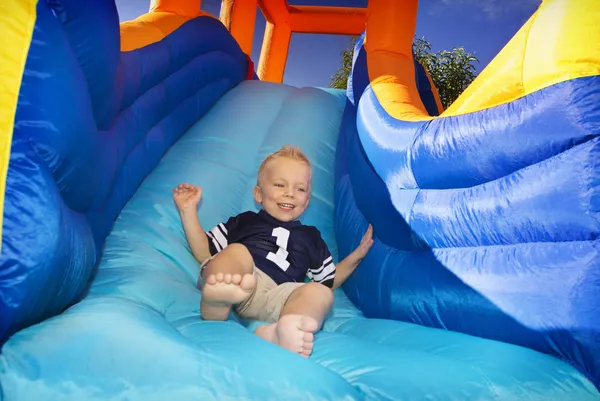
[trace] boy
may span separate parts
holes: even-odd
[[[201,265],[199,284],[203,293],[200,308],[203,320],[226,320],[232,306],[241,317],[271,322],[254,330],[259,337],[306,357],[312,353],[313,335],[319,329],[333,302],[333,290],[339,287],[356,268],[372,245],[372,226],[368,228],[359,246],[336,267],[329,251],[319,232],[315,227],[302,225],[298,220],[307,207],[310,197],[312,171],[309,160],[297,147],[286,146],[266,158],[259,167],[257,184],[254,189],[254,199],[263,206],[260,212],[243,212],[205,233],[198,218],[197,207],[203,195],[200,187],[182,183],[174,189],[173,194],[192,253]],[[313,281],[304,284],[306,275]]]

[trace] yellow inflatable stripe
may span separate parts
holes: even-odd
[[[507,103],[555,84],[580,77],[600,75],[600,0],[545,0],[536,12],[524,25],[488,66],[466,90],[441,116],[448,116],[469,113]]]
[[[0,253],[1,245],[2,226],[4,211],[4,199],[8,166],[10,156],[13,130],[19,92],[36,19],[36,8],[37,0],[5,0],[0,3],[0,32],[2,32],[2,46],[0,46],[0,212]]]

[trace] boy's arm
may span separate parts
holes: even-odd
[[[370,224],[358,247],[343,260],[337,264],[332,290],[339,288],[354,271],[367,254],[373,243],[372,234],[373,234],[373,230]]]
[[[211,256],[207,235],[202,228],[199,220],[197,208],[202,196],[202,192],[201,188],[187,183],[183,183],[178,185],[173,191],[173,197],[179,213],[187,240],[193,255],[200,264]]]
[[[208,240],[207,236],[201,225],[196,209],[188,209],[180,211],[180,215],[185,234],[187,240],[193,255],[199,263],[202,263],[211,256]]]
[[[336,271],[333,284],[332,290],[339,288],[354,271],[362,259],[359,259],[353,252],[342,261],[336,265]]]

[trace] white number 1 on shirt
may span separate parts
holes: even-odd
[[[282,270],[286,271],[291,264],[287,261],[288,253],[287,248],[290,232],[286,229],[282,227],[278,227],[273,229],[272,235],[276,238],[276,243],[279,247],[277,253],[269,252],[266,259],[270,260],[279,266]]]

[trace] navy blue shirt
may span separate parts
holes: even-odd
[[[226,223],[220,223],[208,232],[209,244],[211,254],[215,255],[231,243],[239,243],[245,245],[253,257],[255,265],[278,284],[289,282],[303,282],[307,276],[312,280],[332,288],[336,269],[327,246],[316,227],[304,225],[298,221],[284,222],[278,220],[270,215],[266,211],[262,210],[257,213],[249,211],[230,218]]]

